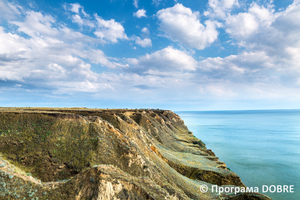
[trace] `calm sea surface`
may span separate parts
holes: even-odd
[[[208,149],[212,149],[215,154],[219,157],[220,161],[224,161],[230,169],[238,175],[247,187],[259,187],[259,191],[262,193],[262,185],[294,185],[294,194],[280,193],[263,193],[269,196],[274,200],[300,200],[300,110],[266,110],[262,111],[186,111],[175,112],[185,121],[185,124],[194,135],[205,143]]]

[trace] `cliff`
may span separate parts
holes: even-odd
[[[224,162],[219,161],[213,152],[207,149],[202,141],[193,136],[179,116],[170,111],[162,110],[95,109],[77,108],[0,108],[0,199],[47,199],[51,200],[66,199],[116,200],[131,199],[172,199],[176,200],[191,199],[270,199],[266,196],[256,193],[221,193],[211,192],[212,185],[224,186],[229,185],[244,187],[239,177],[227,168]],[[204,184],[208,186],[208,192],[201,192],[199,187]]]

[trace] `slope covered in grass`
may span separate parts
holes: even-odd
[[[180,117],[171,111],[157,110],[97,109],[75,108],[71,109],[53,108],[0,108],[0,199],[225,199],[238,198],[232,194],[219,194],[211,191],[211,185],[233,185],[244,187],[239,177],[234,173],[227,169],[225,163],[219,161],[212,151],[207,149],[202,141],[194,137],[184,124]],[[263,195],[250,193],[248,194],[239,194],[239,199],[269,199]],[[200,193],[199,186],[205,183],[209,189],[207,193]]]

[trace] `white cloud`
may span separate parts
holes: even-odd
[[[72,16],[72,21],[80,25],[83,25],[84,23],[82,18],[77,14]]]
[[[81,33],[82,32],[75,31],[67,27],[62,25],[59,29],[60,33],[60,36],[63,40],[71,43],[76,41],[77,42],[80,44],[82,43],[91,44],[89,43],[101,44],[105,44],[106,42],[105,40],[91,37]]]
[[[0,51],[3,58],[0,58],[0,63],[1,67],[0,72],[0,80],[13,80],[22,82],[25,84],[32,82],[36,82],[36,84],[41,86],[46,85],[54,89],[61,86],[56,85],[56,81],[62,81],[66,82],[71,81],[83,81],[81,80],[97,81],[97,74],[90,70],[90,64],[86,63],[77,56],[70,55],[78,53],[75,51],[80,51],[77,44],[76,47],[69,44],[64,44],[62,41],[58,43],[44,36],[36,37],[33,39],[26,39],[9,33],[5,33],[2,29],[0,32],[1,38],[5,38],[6,42],[7,48]],[[3,59],[5,55],[5,59]]]
[[[0,4],[4,2],[12,17],[2,14],[10,26],[4,28],[0,25],[0,79],[2,85],[11,84],[14,89],[30,88],[34,87],[38,89],[44,88],[52,92],[60,93],[83,92],[92,92],[98,95],[109,94],[111,99],[118,98],[124,94],[124,96],[140,94],[141,98],[151,101],[158,98],[182,100],[182,96],[186,99],[217,98],[223,99],[228,98],[296,98],[300,99],[299,95],[300,81],[300,8],[299,1],[278,12],[274,11],[272,5],[260,5],[253,3],[241,13],[230,13],[237,6],[237,1],[209,1],[216,2],[215,15],[211,14],[206,16],[225,22],[222,27],[232,39],[232,45],[238,45],[242,48],[237,55],[231,55],[223,58],[219,57],[205,58],[198,62],[193,57],[192,53],[180,50],[170,46],[136,58],[114,58],[106,56],[104,51],[100,50],[102,46],[96,44],[109,42],[114,43],[120,40],[132,40],[135,46],[151,47],[153,41],[148,37],[149,31],[148,27],[141,28],[141,37],[133,36],[128,38],[121,23],[112,20],[105,20],[97,15],[90,17],[79,4],[69,14],[74,23],[81,25],[76,32],[54,16],[25,9],[13,3],[13,8],[9,7],[6,1],[0,0]],[[160,28],[169,38],[180,43],[189,48],[202,49],[208,46],[217,39],[218,33],[216,29],[218,23],[208,20],[200,24],[200,13],[196,12],[177,3],[174,7],[161,10],[157,13],[160,24]],[[222,18],[217,18],[216,13],[220,5],[224,5]],[[95,73],[96,67],[105,69],[109,68],[109,72]],[[95,32],[94,37],[86,35],[86,31]],[[88,23],[92,23],[88,28],[82,31]]]
[[[8,54],[16,52],[20,52],[31,50],[27,47],[26,43],[26,40],[23,38],[15,34],[10,33],[6,33],[3,28],[4,27],[0,27],[0,44],[1,42],[0,49],[0,54]]]
[[[108,58],[104,53],[104,52],[98,49],[97,50],[93,49],[92,49],[88,51],[82,51],[78,53],[79,56],[83,58],[87,58],[93,63],[100,64],[105,67],[113,69],[117,68],[118,64],[116,63],[114,63],[108,59]]]
[[[115,20],[113,19],[109,20],[105,20],[101,18],[96,14],[95,13],[95,17],[97,21],[97,29],[94,33],[96,36],[102,39],[108,40],[114,43],[115,43],[119,40],[117,39],[128,39],[127,35],[124,33],[125,29],[124,28],[119,22],[115,22]]]
[[[227,26],[226,32],[227,32],[232,35],[238,36],[242,36],[242,37],[250,35],[259,28],[259,26],[258,21],[257,21],[255,16],[249,13],[239,13],[239,14],[235,16],[231,16],[226,19],[226,28]]]
[[[93,28],[97,25],[93,24],[95,23],[91,21],[90,20],[81,18],[78,14],[76,14],[72,16],[72,20],[75,24],[76,23],[81,26],[88,26],[92,28]]]
[[[208,3],[211,8],[216,9],[220,9],[218,8],[223,7],[225,9],[229,9],[233,7],[235,5],[239,5],[238,2],[238,0],[209,0],[209,2]]]
[[[247,12],[229,16],[226,22],[225,27],[230,36],[236,40],[238,45],[244,47],[246,52],[260,51],[265,52],[265,54],[272,58],[277,64],[282,73],[288,69],[299,65],[299,59],[295,58],[300,49],[300,35],[298,34],[300,29],[300,14],[300,3],[294,3],[286,8],[288,9],[279,12],[275,12],[272,5],[263,6],[259,6],[253,2]],[[241,21],[246,16],[252,16],[247,18],[253,21],[244,21],[243,25]]]
[[[150,34],[150,32],[148,28],[146,27],[144,27],[141,31],[141,32],[146,34]]]
[[[139,9],[137,12],[133,13],[133,16],[138,17],[136,18],[147,17],[146,12],[147,11],[143,9]]]
[[[81,13],[82,12],[83,15],[87,18],[91,17],[89,15],[89,14],[86,13],[82,7]]]
[[[299,18],[300,20],[299,12],[300,14],[300,1],[294,1],[294,3],[289,6],[288,7],[287,9],[281,12],[276,13],[275,16],[276,20],[273,25],[275,27],[278,29],[281,29],[287,31],[295,31],[299,29],[300,23]]]
[[[238,0],[209,0],[208,3],[209,8],[208,11],[204,12],[204,15],[212,17],[223,18],[225,18],[231,11],[231,10],[234,6],[238,7],[239,5]]]
[[[133,4],[137,9],[138,7],[138,1],[140,0],[133,0]]]
[[[81,7],[81,5],[77,3],[73,3],[69,4],[70,6],[69,10],[75,13],[79,14],[79,10]]]
[[[11,3],[5,0],[0,0],[0,10],[1,16],[0,14],[0,19],[3,18],[5,18],[12,19],[21,14],[22,8],[23,7],[16,5],[18,4]]]
[[[203,49],[208,46],[215,41],[218,37],[218,31],[216,30],[218,23],[208,20],[204,22],[205,26],[199,22],[199,12],[194,12],[189,8],[184,7],[182,4],[176,4],[174,7],[163,9],[157,12],[157,16],[160,21],[160,29],[165,32],[168,37],[175,41],[177,41],[186,46],[191,48],[195,48],[199,50]]]
[[[129,70],[133,71],[137,73],[146,73],[150,71],[148,70],[169,71],[181,71],[185,70],[190,71],[195,71],[197,67],[197,61],[194,60],[193,57],[186,53],[186,52],[175,49],[173,47],[169,46],[169,47],[163,49],[155,52],[151,54],[147,54],[143,56],[138,59],[129,59],[128,62],[135,66]]]
[[[14,21],[11,23],[18,26],[18,31],[23,32],[27,34],[32,37],[37,36],[41,34],[50,36],[49,35],[53,36],[58,34],[58,30],[57,29],[53,27],[55,22],[55,20],[52,16],[48,15],[43,15],[42,13],[38,12],[31,11],[27,11],[26,14],[25,20],[24,22]]]
[[[221,80],[225,82],[242,83],[264,82],[269,81],[272,79],[276,79],[278,78],[271,73],[276,70],[276,66],[273,58],[268,56],[265,52],[261,51],[256,52],[244,52],[237,55],[231,55],[224,58],[217,57],[215,58],[208,58],[199,62],[199,74],[205,75],[212,80],[217,81]]]
[[[69,4],[63,4],[63,6],[66,11],[68,10],[74,13],[73,14],[71,17],[73,23],[77,23],[80,26],[87,26],[91,28],[94,28],[95,26],[95,22],[90,20],[90,15],[88,14],[84,11],[84,7],[77,3],[72,4],[73,3]]]
[[[59,93],[64,93],[72,91],[76,91],[95,92],[101,90],[112,89],[109,83],[102,79],[101,75],[96,73],[91,70],[91,62],[102,67],[112,68],[123,67],[115,59],[107,57],[104,52],[98,49],[94,49],[89,43],[97,44],[97,40],[68,28],[62,25],[58,26],[60,28],[54,28],[54,23],[57,23],[52,15],[45,15],[39,12],[29,11],[25,11],[25,21],[20,21],[14,20],[12,23],[16,26],[19,32],[23,32],[31,36],[30,38],[23,37],[14,33],[5,32],[3,27],[0,26],[0,62],[0,80],[5,80],[9,85],[9,81],[14,81],[23,86],[29,88],[33,86],[37,89],[47,88],[51,91],[59,91]]]
[[[226,32],[227,32],[233,36],[238,38],[239,37],[248,37],[253,34],[258,30],[264,27],[267,27],[271,25],[271,24],[274,20],[275,19],[273,13],[274,11],[271,7],[267,8],[263,7],[265,6],[259,6],[255,3],[253,3],[249,9],[249,12],[241,13],[236,14],[238,15],[232,15],[226,18],[226,22],[225,24],[226,28]]]
[[[152,46],[152,42],[151,39],[147,38],[141,39],[140,37],[136,37],[135,42],[137,44],[143,47],[148,47]]]
[[[233,44],[236,44],[244,48],[243,52],[223,58],[208,58],[199,62],[199,67],[197,71],[199,77],[209,85],[209,83],[218,83],[224,85],[240,97],[244,95],[245,98],[268,99],[280,99],[293,98],[300,99],[297,91],[300,87],[300,60],[299,56],[300,50],[300,35],[298,34],[300,29],[300,2],[295,2],[282,11],[275,12],[273,3],[258,6],[255,2],[250,5],[246,12],[239,13],[232,15],[228,14],[225,18],[225,23],[224,27],[227,33],[234,39]]]

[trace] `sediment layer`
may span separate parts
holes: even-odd
[[[234,194],[219,194],[211,191],[212,185],[245,187],[240,178],[226,167],[225,163],[220,161],[211,150],[207,149],[204,143],[193,135],[184,124],[180,117],[171,111],[163,110],[100,109],[72,108],[0,108],[0,199],[89,199],[93,200],[154,199],[196,199],[270,199],[264,195],[256,193]],[[203,183],[209,187],[207,192],[201,194],[200,187]]]

